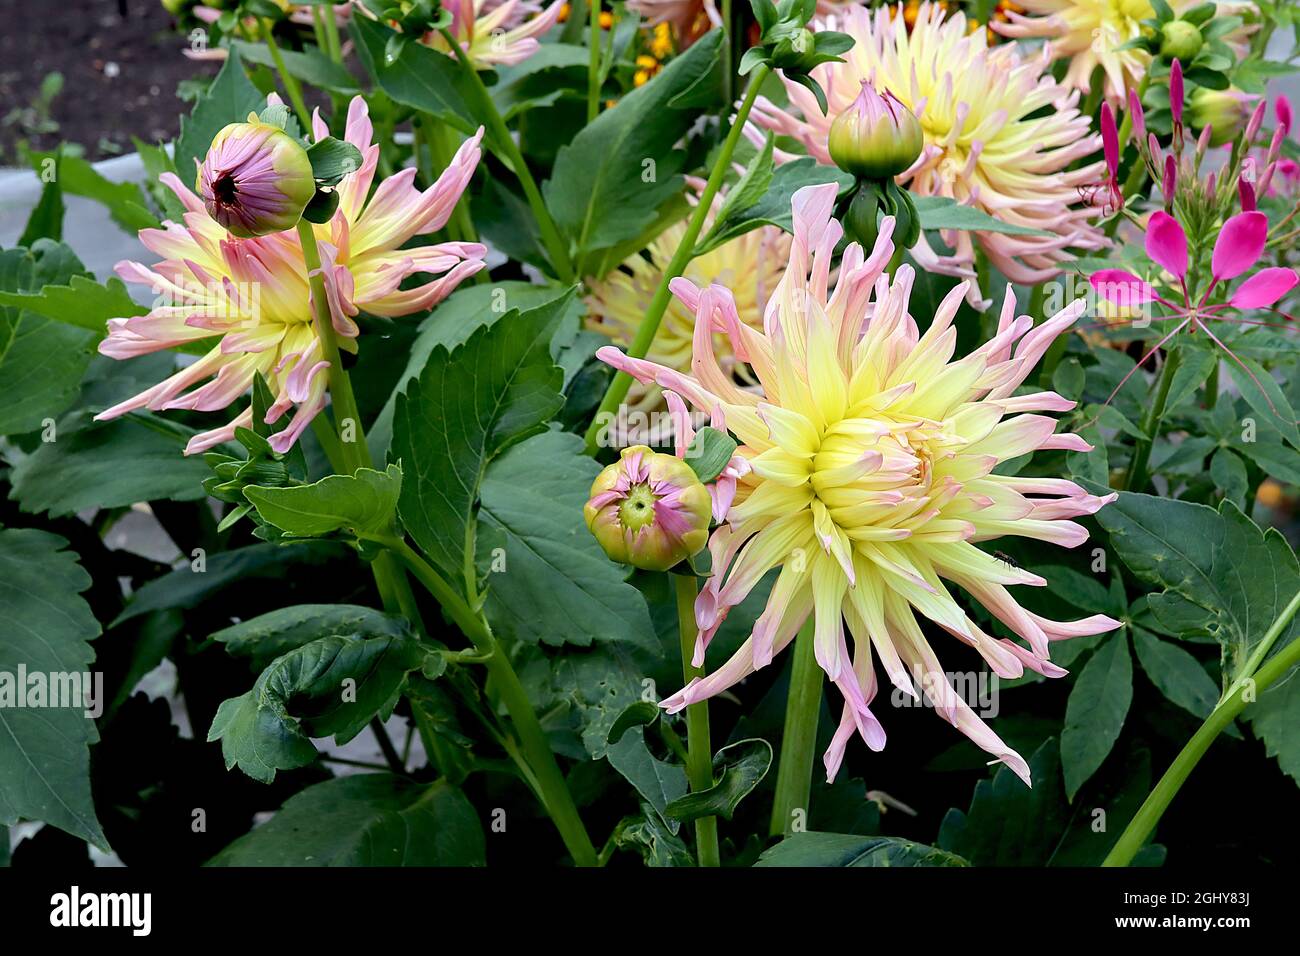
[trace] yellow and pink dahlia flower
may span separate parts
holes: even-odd
[[[953,360],[957,332],[951,324],[966,291],[962,283],[944,298],[923,335],[908,308],[914,273],[906,264],[888,278],[894,220],[886,217],[869,256],[855,242],[846,248],[832,289],[831,261],[844,229],[832,218],[835,184],[801,188],[793,197],[793,239],[787,269],[766,309],[762,331],[740,323],[730,291],[718,284],[705,289],[679,278],[672,290],[697,317],[691,375],[605,347],[598,357],[644,382],[672,391],[729,428],[741,441],[735,498],[709,543],[713,570],[695,605],[697,666],[721,623],[771,569],[781,569],[750,637],[727,663],[662,702],[672,712],[727,689],[771,661],[811,617],[817,662],[844,696],[842,719],[824,761],[829,779],[836,776],[847,742],[856,731],[876,751],[884,746],[885,731],[869,706],[878,689],[874,656],[898,691],[916,698],[915,681],[943,717],[1028,782],[1028,764],[985,725],[951,687],[919,619],[927,620],[978,651],[996,675],[1015,679],[1027,668],[1051,678],[1066,672],[1050,660],[1051,641],[1113,630],[1120,622],[1100,614],[1070,623],[1050,620],[1024,609],[1007,590],[1010,585],[1043,586],[1048,582],[975,546],[1009,534],[1074,547],[1087,540],[1087,530],[1070,518],[1094,513],[1115,496],[1097,497],[1069,480],[994,474],[996,465],[1040,449],[1091,450],[1080,436],[1055,433],[1056,420],[1043,412],[1065,411],[1075,404],[1050,391],[1017,392],[1053,340],[1072,325],[1085,308],[1081,298],[1036,327],[1008,292],[994,338],[965,357]],[[1025,643],[992,637],[973,622],[945,584],[957,584]],[[733,353],[754,368],[756,389],[738,388],[716,359],[715,335],[727,337]]]
[[[1056,276],[1071,247],[1093,251],[1105,244],[1101,231],[1088,221],[1097,212],[1082,199],[1081,190],[1101,178],[1101,162],[1072,169],[1070,164],[1099,150],[1102,145],[1077,107],[1078,95],[1055,83],[1042,56],[1025,57],[1013,44],[990,46],[983,30],[970,33],[965,16],[923,2],[910,32],[897,8],[851,5],[813,25],[850,34],[856,42],[840,63],[826,63],[811,71],[826,93],[831,108],[824,116],[811,92],[787,79],[789,107],[783,108],[760,96],[752,114],[756,125],[796,138],[819,163],[831,164],[828,144],[832,122],[858,98],[864,81],[893,96],[919,117],[926,143],[918,160],[896,179],[916,196],[944,196],[975,207],[1008,223],[1051,233],[1035,236],[959,231],[942,233],[952,253],[933,250],[924,238],[911,250],[918,264],[931,271],[974,279],[976,244],[1010,281],[1029,285]],[[971,285],[973,300],[983,291]]]
[[[110,419],[136,409],[215,411],[226,407],[245,393],[260,372],[277,399],[266,415],[269,424],[296,407],[290,424],[270,439],[276,451],[286,451],[325,404],[328,362],[322,360],[302,246],[296,228],[254,238],[237,238],[214,220],[199,197],[170,172],[160,177],[185,206],[184,223],[140,231],[140,241],[162,260],[150,266],[127,260],[117,263],[116,273],[128,282],[150,285],[157,299],[147,315],[111,319],[99,351],[119,360],[214,338],[220,339],[207,353],[157,385],[98,414],[96,419]],[[479,163],[481,130],[463,144],[439,179],[422,193],[413,186],[415,169],[405,169],[383,181],[368,199],[379,153],[365,101],[358,95],[349,106],[345,138],[362,152],[362,165],[338,184],[339,207],[330,221],[313,227],[333,324],[342,348],[355,352],[359,312],[392,317],[428,309],[484,266],[485,247],[476,243],[449,242],[402,248],[411,238],[443,228]],[[225,425],[194,435],[184,451],[198,453],[233,437],[235,428],[252,424],[251,407]],[[404,279],[419,273],[438,277],[409,289],[400,288]],[[317,139],[329,134],[318,114],[312,125]]]

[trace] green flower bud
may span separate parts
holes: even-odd
[[[212,218],[234,235],[243,238],[266,235],[295,228],[316,192],[316,184],[310,160],[304,147],[281,128],[250,117],[249,122],[228,125],[217,133],[198,172],[196,188]]]
[[[1190,97],[1188,106],[1191,125],[1200,131],[1208,126],[1212,127],[1209,146],[1218,147],[1234,139],[1248,119],[1258,99],[1234,87],[1220,91],[1198,86]]]
[[[591,487],[591,498],[584,508],[586,525],[611,560],[647,570],[664,571],[699,552],[707,543],[712,504],[708,490],[685,461],[672,455],[655,452],[646,446],[633,446],[623,450],[619,461],[602,470]]]
[[[828,150],[832,159],[838,167],[860,179],[877,180],[889,179],[903,172],[915,162],[924,147],[924,139],[920,123],[915,114],[887,90],[882,97],[864,80],[860,94],[854,102],[831,123],[828,139]]]
[[[1161,41],[1160,54],[1170,59],[1175,59],[1188,64],[1200,51],[1205,42],[1197,25],[1181,20],[1173,20],[1161,26]]]

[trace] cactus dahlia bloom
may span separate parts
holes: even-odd
[[[1128,90],[1136,89],[1150,62],[1152,56],[1143,49],[1124,49],[1125,45],[1142,33],[1141,21],[1156,16],[1150,0],[1017,0],[1024,13],[1008,12],[1006,22],[991,23],[992,29],[1004,36],[1015,38],[1048,38],[1051,58],[1071,61],[1063,84],[1083,92],[1088,92],[1094,70],[1100,65],[1105,76],[1105,96],[1117,105],[1122,103]],[[1256,9],[1253,3],[1241,0],[1217,3],[1217,16],[1242,14]],[[1244,55],[1246,37],[1253,28],[1245,26],[1222,38]],[[1201,0],[1169,0],[1169,5],[1176,14],[1198,5]]]
[[[790,245],[790,237],[777,227],[766,226],[743,234],[690,261],[684,275],[699,285],[721,283],[733,291],[740,320],[755,328],[761,327],[763,310],[783,271]],[[686,218],[659,234],[643,255],[633,255],[600,280],[588,280],[588,327],[610,337],[615,344],[626,347],[633,339],[665,269],[686,232]],[[671,301],[648,354],[652,361],[683,371],[690,369],[695,313],[678,301]],[[652,384],[644,387],[635,382],[626,403],[631,411],[646,413],[660,409],[664,405],[660,387]],[[723,370],[749,382],[745,363],[737,361],[723,337],[718,337],[716,350]],[[715,201],[715,211],[722,203],[721,195]]]
[[[206,354],[157,385],[96,415],[97,420],[111,419],[134,409],[215,411],[227,407],[249,389],[257,372],[265,378],[277,400],[266,415],[269,424],[296,407],[291,423],[270,439],[276,451],[286,451],[325,404],[328,362],[322,361],[303,253],[296,228],[246,240],[234,237],[209,216],[202,200],[170,172],[160,177],[185,206],[184,225],[167,221],[163,229],[144,229],[138,236],[148,250],[163,258],[152,266],[124,259],[115,270],[125,281],[150,285],[158,298],[148,315],[111,319],[99,352],[119,360],[214,338],[220,339]],[[314,227],[333,324],[341,348],[356,352],[357,312],[394,317],[429,308],[483,266],[484,246],[474,243],[444,243],[400,249],[413,236],[434,232],[444,226],[478,163],[480,133],[464,143],[438,181],[422,193],[413,187],[414,170],[406,169],[386,179],[367,200],[378,156],[365,101],[356,96],[349,107],[346,138],[362,152],[363,165],[339,183],[339,208],[329,222]],[[252,424],[251,407],[227,424],[193,436],[185,454],[200,452],[233,437],[235,428]],[[399,289],[403,279],[418,272],[440,276],[412,289]],[[318,139],[328,132],[317,115],[312,126]]]
[[[558,22],[566,0],[555,0],[530,19],[525,19],[528,13],[537,9],[535,5],[515,0],[494,3],[493,0],[452,0],[445,5],[453,18],[448,29],[475,67],[479,70],[520,63],[530,57],[541,47],[537,37],[546,33]],[[450,53],[444,38],[438,32],[430,32],[420,41],[433,48]]]
[[[1100,178],[1102,163],[1070,169],[1071,162],[1100,150],[1100,139],[1089,132],[1089,119],[1076,108],[1078,96],[1053,81],[1042,58],[1025,59],[1013,44],[990,47],[983,30],[970,34],[963,14],[948,15],[940,6],[922,3],[910,34],[896,9],[882,7],[874,10],[855,4],[821,22],[820,27],[848,32],[857,41],[841,63],[825,63],[811,72],[825,91],[831,108],[824,116],[809,91],[787,79],[785,86],[793,112],[760,97],[752,113],[756,124],[797,139],[819,162],[831,164],[828,146],[831,123],[858,98],[864,80],[897,98],[920,118],[925,145],[919,159],[896,179],[916,196],[945,196],[973,206],[1011,224],[1047,231],[1051,236],[1030,236],[961,231],[943,234],[955,251],[950,255],[933,251],[923,236],[911,253],[926,270],[974,279],[975,241],[999,270],[1015,283],[1034,284],[1057,275],[1067,248],[1099,249],[1104,242],[1101,232],[1086,221],[1096,212],[1080,200],[1080,189]],[[981,292],[971,283],[972,298]]]
[[[1028,782],[1028,765],[976,716],[950,686],[916,614],[977,650],[996,674],[1012,679],[1028,668],[1051,678],[1066,672],[1049,660],[1051,641],[1110,631],[1120,623],[1101,614],[1069,623],[1049,620],[1022,608],[1007,587],[1047,582],[976,547],[976,543],[1014,534],[1072,547],[1087,539],[1087,531],[1069,518],[1094,513],[1115,496],[1095,497],[1069,480],[994,475],[995,465],[1039,449],[1091,450],[1079,436],[1054,433],[1055,419],[1037,412],[1064,411],[1074,404],[1051,391],[1015,394],[1053,340],[1075,322],[1085,306],[1082,298],[1035,328],[1030,316],[1016,316],[1010,290],[993,339],[956,361],[953,319],[965,290],[960,285],[943,300],[924,335],[908,312],[913,270],[901,266],[891,283],[883,273],[892,253],[893,218],[885,218],[869,256],[855,242],[845,250],[833,290],[830,286],[831,257],[844,231],[831,217],[837,187],[830,184],[803,188],[793,198],[794,237],[788,267],[766,310],[763,332],[739,323],[728,290],[677,280],[673,292],[697,313],[698,327],[691,376],[605,347],[597,355],[615,368],[679,393],[700,411],[721,411],[750,468],[739,477],[735,500],[709,542],[713,571],[695,606],[699,651],[768,570],[780,569],[765,609],[743,647],[723,666],[662,702],[670,712],[717,694],[770,662],[810,616],[814,619],[816,660],[845,697],[842,719],[824,761],[831,780],[855,731],[876,751],[884,745],[884,730],[868,708],[878,688],[874,659],[899,691],[915,697],[914,679],[944,718]],[[733,351],[754,367],[759,389],[739,389],[718,365],[709,329],[729,336]],[[962,588],[1026,643],[994,638],[975,624],[948,591],[949,582]]]

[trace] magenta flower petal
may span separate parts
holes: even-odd
[[[1262,270],[1249,278],[1239,286],[1230,299],[1229,304],[1240,309],[1247,309],[1271,306],[1296,286],[1300,279],[1295,270],[1281,267],[1271,267]]]
[[[1188,250],[1187,239],[1182,227],[1174,218],[1164,211],[1158,211],[1150,217],[1145,245],[1146,251],[1149,257],[1180,279],[1185,278],[1188,267]]]
[[[1117,269],[1099,270],[1089,277],[1089,281],[1095,291],[1108,301],[1121,306],[1131,306],[1143,304],[1154,300],[1158,297],[1155,288],[1139,277],[1126,271]]]
[[[1232,279],[1249,270],[1259,259],[1263,252],[1268,230],[1268,219],[1262,212],[1255,211],[1240,213],[1230,218],[1224,225],[1215,244],[1212,257],[1212,275],[1217,280]]]
[[[1284,95],[1280,95],[1275,102],[1275,113],[1277,120],[1278,127],[1282,130],[1283,136],[1288,136],[1292,127],[1293,117],[1291,104],[1288,97]]]
[[[1239,196],[1241,205],[1243,212],[1257,211],[1257,202],[1255,190],[1252,184],[1244,178],[1239,180]]]

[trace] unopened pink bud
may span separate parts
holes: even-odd
[[[1131,127],[1136,141],[1140,144],[1146,135],[1145,119],[1144,112],[1139,97],[1134,89],[1129,89],[1128,94],[1129,111],[1131,118]]]
[[[1204,156],[1210,144],[1213,133],[1213,125],[1206,125],[1198,138],[1196,146],[1196,152],[1198,159]]]
[[[1153,165],[1158,168],[1163,164],[1163,153],[1155,134],[1156,133],[1148,133],[1148,148]]]
[[[689,465],[673,455],[658,453],[643,445],[623,449],[619,461],[606,467],[595,479],[584,512],[586,525],[611,560],[647,570],[664,571],[699,552],[706,545],[713,503],[707,489]]]
[[[1179,59],[1173,59],[1169,80],[1170,104],[1174,125],[1180,127],[1182,123],[1184,100],[1184,84],[1182,68]]]
[[[316,191],[312,167],[304,147],[280,127],[250,118],[250,122],[230,124],[216,134],[198,171],[196,188],[212,218],[235,236],[243,238],[261,236],[294,228]]]
[[[1261,97],[1247,124],[1245,132],[1245,141],[1247,145],[1251,144],[1260,131],[1264,117],[1267,103],[1265,99]]]
[[[1119,151],[1118,134],[1113,111],[1108,103],[1104,102],[1101,107],[1100,122],[1105,162],[1112,181],[1117,178],[1119,165]]]
[[[1253,189],[1256,196],[1261,195],[1268,195],[1271,184],[1271,180],[1275,172],[1281,164],[1277,163],[1269,163],[1264,169]],[[1284,177],[1287,170],[1283,169]]]
[[[1164,196],[1166,209],[1171,206],[1174,198],[1177,180],[1177,166],[1175,158],[1172,154],[1165,157],[1165,163],[1163,175],[1162,190]]]
[[[1280,154],[1281,146],[1286,134],[1280,126],[1274,132],[1266,157],[1266,163],[1270,164],[1276,161]]]
[[[1278,126],[1284,137],[1289,135],[1292,127],[1293,117],[1291,104],[1287,95],[1279,95],[1275,103],[1275,114]]]

